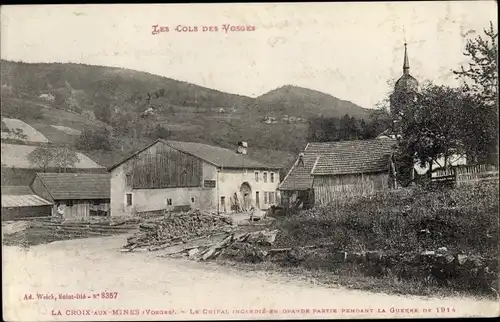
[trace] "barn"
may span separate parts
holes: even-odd
[[[52,211],[52,215],[62,215],[65,220],[85,221],[89,221],[91,216],[109,216],[110,198],[110,175],[107,173],[37,173],[31,184],[31,188],[36,194],[53,203]]]
[[[279,188],[282,194],[284,204],[294,204],[299,200],[305,208],[328,203],[338,198],[346,196],[370,194],[388,189],[391,184],[389,173],[391,157],[396,141],[391,139],[381,140],[368,140],[342,141],[336,142],[308,143],[306,147],[288,173]]]
[[[226,213],[249,210],[252,206],[264,210],[276,204],[279,199],[277,192],[279,181],[279,167],[254,160],[248,154],[248,144],[240,141],[233,150],[200,143],[175,141],[158,139],[139,151],[129,156],[108,169],[111,174],[111,216],[132,216],[143,212],[163,210],[168,211],[179,211],[198,209]]]
[[[29,186],[1,186],[1,205],[2,207],[1,212],[2,220],[12,220],[39,217],[50,217],[53,203],[35,194]]]

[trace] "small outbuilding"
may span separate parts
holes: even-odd
[[[39,217],[50,217],[53,203],[35,194],[29,186],[1,186],[1,212],[2,220],[12,220]]]
[[[315,205],[326,204],[342,197],[356,195],[365,195],[386,190],[395,186],[393,180],[393,166],[391,167],[392,155],[397,141],[392,139],[382,140],[361,140],[318,143],[314,142],[308,143],[304,151],[299,156],[280,186],[284,203],[289,205],[297,202],[297,198],[305,208]]]
[[[91,216],[109,216],[110,198],[110,175],[107,173],[37,173],[31,185],[31,189],[38,195],[49,201],[53,204],[52,209],[52,215],[57,216],[62,216],[65,220],[89,221]]]

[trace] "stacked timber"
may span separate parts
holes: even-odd
[[[127,243],[120,251],[127,252],[140,250],[151,251],[159,251],[160,256],[185,256],[197,260],[207,260],[216,258],[228,248],[235,245],[242,244],[263,245],[268,246],[274,243],[278,230],[270,231],[266,230],[251,232],[237,232],[230,217],[196,211],[190,213],[169,215],[139,224],[140,231],[127,239]]]
[[[160,217],[148,219],[139,225],[139,232],[129,238],[125,249],[146,248],[150,250],[161,249],[191,239],[223,232],[228,233],[234,229],[233,222],[231,218],[227,216],[213,214],[196,210],[185,213],[171,213]]]

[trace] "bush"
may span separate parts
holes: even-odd
[[[76,144],[76,148],[80,150],[88,151],[97,150],[107,150],[107,151],[111,150],[110,135],[109,131],[105,127],[101,128],[91,129],[86,127],[82,132]]]
[[[154,128],[147,130],[147,136],[152,139],[167,139],[171,136],[171,132],[167,129],[162,126],[163,125],[157,124]]]
[[[2,116],[15,118],[20,119],[26,119],[30,118],[37,119],[43,119],[43,113],[40,107],[36,106],[31,103],[21,102],[10,100],[5,100],[2,104]]]
[[[496,254],[498,242],[499,225],[498,220],[498,186],[494,184],[471,185],[453,189],[430,191],[415,189],[398,190],[371,196],[347,198],[330,205],[298,213],[282,220],[278,223],[283,231],[276,241],[284,246],[297,245],[306,245],[316,243],[332,243],[340,248],[353,251],[366,250],[422,251],[443,246],[455,251],[468,251],[480,254]]]

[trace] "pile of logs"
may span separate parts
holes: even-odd
[[[213,214],[207,212],[193,211],[186,213],[174,213],[144,221],[143,223],[139,224],[139,232],[127,239],[128,242],[125,248],[130,250],[138,248],[141,249],[156,250],[179,244],[188,240],[199,239],[217,233],[229,233],[235,228],[231,218],[227,216]]]
[[[207,260],[216,258],[228,247],[237,243],[242,243],[254,245],[264,245],[269,246],[274,243],[278,230],[270,231],[266,230],[251,232],[237,232],[235,226],[230,224],[230,218],[214,215],[210,215],[198,213],[194,217],[178,216],[168,216],[154,222],[143,223],[139,225],[141,231],[133,236],[127,239],[127,243],[121,251],[126,252],[141,250],[152,251],[160,251],[158,255],[165,256],[186,256],[189,258],[197,260]]]

